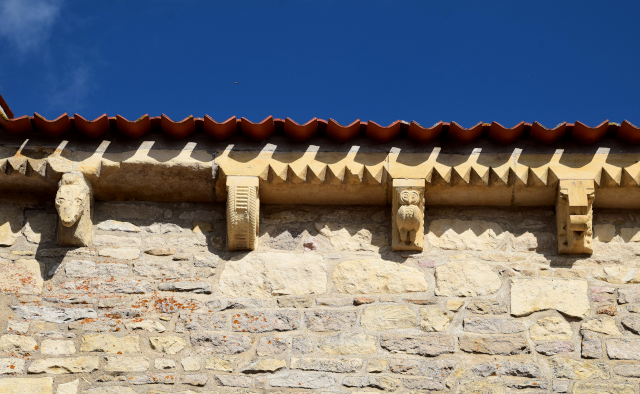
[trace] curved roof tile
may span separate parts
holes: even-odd
[[[259,123],[254,123],[243,117],[242,116],[241,121],[242,133],[253,139],[258,142],[263,140],[275,133],[275,126],[273,117],[269,116]]]
[[[36,129],[40,130],[47,135],[52,137],[56,137],[63,134],[71,129],[71,122],[69,117],[67,113],[65,113],[59,117],[53,120],[48,120],[38,113],[34,113],[33,121]]]

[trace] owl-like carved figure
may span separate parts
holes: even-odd
[[[406,244],[414,243],[416,235],[422,224],[422,212],[418,205],[420,202],[420,196],[418,192],[414,190],[405,190],[401,192],[399,201],[401,205],[398,210],[396,218],[396,221],[400,236],[401,241]]]

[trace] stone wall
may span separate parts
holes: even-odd
[[[0,393],[111,394],[313,392],[342,393],[595,393],[626,394],[639,393],[640,363],[640,275],[638,268],[640,216],[639,212],[594,210],[594,254],[590,257],[557,255],[556,226],[554,209],[426,208],[425,249],[421,254],[391,252],[390,207],[261,206],[259,249],[252,252],[225,252],[225,204],[96,202],[92,248],[63,248],[55,244],[57,218],[54,206],[22,202],[1,204],[0,253]]]

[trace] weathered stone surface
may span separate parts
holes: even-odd
[[[329,354],[343,355],[354,354],[366,354],[376,352],[376,341],[375,337],[359,332],[346,332],[341,334],[325,337],[319,346],[322,351]]]
[[[283,353],[288,350],[291,343],[291,339],[270,337],[262,337],[259,341],[256,351],[257,356],[264,356],[275,355]]]
[[[198,332],[191,333],[191,342],[192,346],[201,346],[211,350],[213,353],[232,354],[236,354],[248,351],[254,341],[251,337],[244,335],[222,335],[217,333],[207,332]]]
[[[616,384],[607,382],[605,383],[598,382],[594,383],[586,382],[577,382],[574,387],[573,394],[634,394],[634,386],[627,384]]]
[[[179,318],[176,323],[175,330],[176,332],[195,331],[202,330],[213,331],[226,329],[228,325],[228,320],[227,315],[216,313],[196,313],[180,312]]]
[[[131,335],[120,337],[109,334],[88,334],[82,336],[82,343],[80,349],[81,352],[101,352],[118,354],[140,353],[139,342],[139,337],[136,335]]]
[[[403,336],[383,335],[380,343],[382,348],[392,353],[399,353],[414,354],[422,356],[436,356],[442,354],[454,352],[454,342],[451,336],[443,334],[434,334],[436,335],[414,336]]]
[[[24,221],[23,210],[18,204],[2,203],[0,206],[0,246],[12,246],[15,242],[23,226]]]
[[[459,345],[461,350],[470,353],[479,353],[495,355],[503,355],[507,356],[512,355],[527,354],[531,352],[524,336],[520,335],[505,336],[501,335],[489,336],[474,336],[464,335],[459,337]]]
[[[99,223],[96,227],[100,230],[107,231],[118,231],[136,233],[140,232],[140,228],[128,222],[124,222],[113,220],[107,220]]]
[[[295,311],[280,310],[273,312],[269,311],[252,313],[248,312],[236,313],[231,316],[232,324],[232,330],[244,332],[286,331],[295,330],[300,328],[301,317],[299,312]]]
[[[394,329],[410,328],[415,327],[416,313],[406,306],[390,305],[378,305],[366,308],[361,318],[361,324],[365,329],[375,331]]]
[[[377,230],[374,228],[363,228],[363,226],[353,225],[346,225],[329,222],[316,222],[315,229],[330,241],[334,249],[344,251],[368,251],[377,252],[383,246],[387,244],[386,239],[371,230]]]
[[[201,373],[197,374],[190,374],[184,375],[181,379],[181,383],[193,386],[202,387],[200,386],[205,386],[208,380],[208,375],[205,373]]]
[[[154,368],[158,370],[165,370],[174,369],[176,368],[176,364],[175,360],[168,359],[164,358],[159,358],[154,360]]]
[[[348,387],[358,387],[356,388],[369,387],[374,388],[385,391],[395,391],[400,385],[400,380],[392,378],[388,376],[354,376],[344,378],[342,384]]]
[[[616,325],[615,319],[608,317],[599,317],[599,318],[586,321],[582,323],[581,329],[596,332],[603,333],[608,335],[617,336],[621,336],[622,334],[619,330]]]
[[[52,355],[65,355],[74,354],[76,351],[74,341],[66,340],[62,340],[46,339],[41,342],[40,348],[41,354]]]
[[[180,233],[184,230],[179,226],[172,223],[154,223],[147,227],[146,231],[153,234],[175,234]]]
[[[137,394],[134,390],[128,387],[122,386],[103,386],[105,387],[93,388],[88,390],[83,394]]]
[[[549,309],[555,309],[567,315],[575,317],[585,317],[590,310],[590,306],[587,293],[588,286],[586,281],[578,280],[542,279],[529,279],[513,278],[511,286],[511,314],[515,316],[523,316],[538,311]]]
[[[28,372],[33,374],[44,373],[55,374],[78,373],[88,373],[97,370],[99,366],[99,357],[74,357],[72,358],[54,358],[38,359],[32,362],[28,368]]]
[[[640,272],[638,272],[638,268],[631,267],[609,266],[597,267],[592,270],[592,274],[594,278],[610,283],[619,284],[631,284],[640,283]]]
[[[25,367],[25,360],[21,358],[15,358],[0,358],[0,375],[9,374],[23,374]]]
[[[113,248],[110,247],[106,248],[102,248],[99,252],[99,256],[108,257],[124,260],[133,260],[138,258],[140,254],[140,250],[136,248]]]
[[[163,336],[161,337],[150,337],[150,342],[151,348],[159,352],[173,355],[181,351],[186,345],[186,341],[182,338],[178,336]]]
[[[474,220],[470,221],[455,219],[439,219],[431,221],[427,237],[430,244],[441,249],[456,250],[465,250],[486,251],[495,249],[512,239],[514,244],[522,245],[521,250],[532,250],[537,247],[537,243],[530,233],[526,233],[518,237],[513,237],[509,232],[504,232],[500,225],[496,223],[479,220]]]
[[[496,376],[509,376],[531,378],[538,378],[542,376],[539,368],[534,364],[530,364],[522,362],[490,362],[477,365],[471,370],[476,374],[483,377]]]
[[[609,369],[605,363],[594,361],[582,361],[559,357],[554,357],[549,360],[555,378],[560,378],[576,380],[599,379],[609,379]]]
[[[389,370],[393,373],[414,376],[421,376],[438,381],[443,380],[451,374],[456,366],[457,362],[453,360],[420,360],[401,358],[392,358],[389,363]]]
[[[176,253],[176,249],[172,248],[153,248],[145,250],[145,253],[154,256],[170,256],[175,254]]]
[[[573,343],[564,341],[552,341],[550,342],[544,342],[537,344],[535,348],[537,352],[543,354],[547,356],[551,356],[556,354],[572,352],[576,349]]]
[[[473,261],[452,261],[443,265],[436,267],[435,273],[436,279],[436,295],[449,296],[462,296],[466,297],[481,296],[492,294],[499,290],[502,284],[499,275],[490,265]]]
[[[310,308],[313,304],[313,299],[308,296],[306,297],[282,297],[278,298],[277,302],[279,307],[284,308]]]
[[[492,299],[488,299],[476,298],[478,299],[473,299],[467,304],[466,310],[476,314],[502,314],[507,313],[507,305],[504,303],[497,300]]]
[[[635,287],[618,288],[618,304],[635,303],[640,303],[640,287],[634,286]]]
[[[361,368],[363,363],[361,359],[347,358],[334,359],[326,358],[291,358],[291,362],[290,369],[298,369],[310,371],[333,372],[340,373],[350,373],[359,371]]]
[[[211,284],[203,281],[187,280],[183,281],[175,281],[160,283],[158,286],[158,290],[163,291],[188,292],[196,293],[201,294],[209,294],[212,292],[211,288]]]
[[[330,375],[322,373],[310,372],[284,372],[267,378],[269,384],[274,387],[287,387],[299,389],[302,388],[313,389],[330,388],[334,386],[336,382],[334,378]]]
[[[491,381],[481,381],[475,380],[468,382],[463,382],[458,388],[456,394],[506,394],[507,392],[505,389],[504,385],[505,384]]]
[[[253,379],[249,377],[245,376],[225,375],[215,375],[215,379],[219,386],[243,387],[246,388],[251,387]]]
[[[583,358],[598,359],[602,358],[603,354],[602,344],[600,339],[596,333],[589,331],[581,331],[582,340],[581,341],[581,352]]]
[[[463,321],[465,331],[486,334],[512,334],[522,332],[525,330],[524,324],[514,319],[495,318],[475,317],[466,317]]]
[[[45,378],[4,378],[0,379],[0,394],[20,394],[24,393],[35,394],[53,394],[53,378],[47,377]]]
[[[286,368],[286,361],[279,359],[261,359],[251,363],[245,367],[241,369],[241,372],[249,374],[258,373],[271,373],[277,371],[281,369]]]
[[[388,293],[422,292],[429,290],[423,274],[419,270],[392,262],[378,259],[369,259],[367,260],[354,260],[341,263],[333,270],[332,279],[338,291],[342,293],[353,294]]]
[[[30,337],[12,334],[8,334],[0,336],[0,352],[13,353],[22,355],[29,354],[33,355],[38,347],[37,343],[34,339]]]
[[[150,366],[150,362],[148,358],[139,356],[137,357],[115,356],[106,356],[105,359],[105,370],[111,372],[142,372],[147,370]]]
[[[173,248],[184,248],[188,249],[192,248],[207,247],[207,242],[206,237],[202,234],[192,234],[194,235],[187,236],[165,235],[148,237],[145,241],[147,247],[150,248],[166,247]]]
[[[81,293],[92,292],[113,293],[138,294],[147,293],[153,291],[154,289],[153,285],[149,282],[144,280],[130,279],[119,279],[121,278],[105,280],[102,278],[90,278],[85,280],[81,280],[64,282],[61,284],[61,288],[71,293]]]
[[[557,340],[564,341],[569,340],[573,337],[573,332],[569,323],[563,318],[559,316],[550,316],[538,320],[529,330],[531,338],[535,341],[550,341]]]
[[[189,356],[191,357],[186,357],[181,359],[181,363],[184,370],[184,371],[189,372],[199,371],[201,369],[200,362],[200,358],[196,356]]]
[[[45,243],[52,241],[54,235],[57,222],[57,215],[53,214],[37,214],[35,215],[29,215],[23,229],[23,233],[27,239],[28,242],[36,244]]]
[[[152,332],[163,332],[167,330],[161,323],[151,320],[144,319],[140,321],[136,320],[125,323],[125,328],[129,330],[142,330]]]
[[[97,246],[105,246],[128,247],[141,247],[141,239],[137,236],[125,236],[103,235],[96,235],[93,242]]]
[[[316,299],[316,304],[319,306],[340,307],[349,306],[353,304],[353,298],[349,297],[320,297]]]
[[[66,383],[64,383],[58,384],[56,394],[77,394],[78,392],[79,383],[79,379]]]
[[[457,311],[464,305],[465,301],[464,299],[448,299],[445,305],[445,308],[450,311],[455,312]]]
[[[431,307],[429,308],[422,308],[420,311],[421,316],[420,327],[423,331],[430,332],[437,332],[444,331],[450,324],[452,317],[446,312],[437,307]]]
[[[117,219],[132,220],[155,220],[163,217],[163,210],[157,207],[149,205],[136,203],[129,204],[125,203],[114,203],[106,202],[97,205],[96,214],[101,217],[112,217]]]
[[[385,359],[370,359],[367,363],[366,372],[371,373],[378,373],[387,371],[389,363],[389,361]]]
[[[94,262],[86,260],[71,260],[66,262],[65,267],[65,272],[68,277],[74,277],[78,278],[96,276],[104,276],[117,277],[130,275],[128,266],[126,264],[108,263],[100,263],[98,264]]]
[[[334,331],[347,330],[353,327],[357,319],[357,315],[355,311],[338,311],[317,310],[313,311],[305,312],[305,319],[306,325],[309,330],[321,332],[328,331]]]
[[[160,384],[173,384],[177,383],[177,378],[175,375],[167,373],[148,373],[150,374],[132,376],[128,381],[130,384],[137,385]]]
[[[625,316],[621,321],[622,326],[631,331],[639,335],[640,331],[640,317],[636,316]]]
[[[158,279],[175,279],[190,276],[189,266],[173,261],[168,262],[162,261],[136,261],[133,270],[135,274]]]
[[[617,338],[615,339],[607,339],[606,342],[607,354],[611,359],[628,360],[640,360],[640,339],[632,338]]]
[[[220,289],[223,294],[230,297],[257,297],[264,298],[279,295],[293,295],[320,294],[326,292],[326,267],[321,256],[308,254],[298,256],[285,253],[260,253],[248,255],[241,260],[227,263],[220,277]]]
[[[224,372],[233,372],[233,365],[231,361],[216,357],[211,357],[206,360],[205,367],[208,371],[209,370]]]
[[[35,260],[27,260],[7,261],[9,260],[0,261],[0,293],[31,294],[42,294],[44,282],[40,270],[40,264]]]

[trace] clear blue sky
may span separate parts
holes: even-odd
[[[509,127],[520,121],[539,121],[548,126],[577,119],[593,126],[607,119],[640,124],[640,1],[379,1],[371,0],[265,1],[111,0],[107,1],[53,0],[0,0],[0,91],[17,116],[38,112],[49,118],[76,112],[91,119],[105,113],[134,119],[146,113],[155,116],[165,113],[174,119],[207,114],[220,121],[234,115],[258,121],[269,115],[304,122],[315,116],[347,123],[359,118],[387,125],[396,119],[415,120],[424,125],[454,120],[466,126],[495,120]]]

